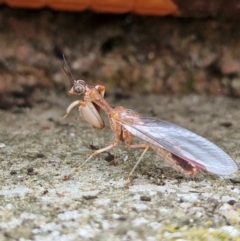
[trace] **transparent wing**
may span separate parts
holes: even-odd
[[[148,143],[165,149],[199,168],[215,174],[222,175],[229,175],[237,171],[238,168],[236,164],[229,155],[217,146],[208,140],[186,129],[171,123],[157,119],[144,117],[140,116],[135,112],[131,110],[127,110],[121,114],[121,123],[129,132]]]

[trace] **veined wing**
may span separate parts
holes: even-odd
[[[213,143],[206,139],[186,129],[166,121],[163,121],[158,119],[139,116],[140,115],[136,113],[131,110],[127,110],[121,114],[121,118],[119,121],[123,127],[127,129],[129,132],[148,143],[165,149],[188,162],[195,165],[196,167],[218,175],[229,175],[239,170],[236,164],[229,155]]]

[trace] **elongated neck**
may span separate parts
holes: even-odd
[[[94,100],[93,102],[96,104],[102,109],[107,113],[105,114],[109,114],[113,109],[111,106],[105,99],[101,98],[101,99]]]

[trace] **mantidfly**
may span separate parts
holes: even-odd
[[[148,149],[152,149],[156,152],[177,171],[187,176],[195,177],[198,173],[199,169],[222,176],[231,175],[239,169],[230,156],[217,146],[208,140],[186,129],[166,121],[148,117],[144,117],[132,110],[127,109],[121,106],[113,107],[104,99],[105,87],[100,85],[92,86],[88,85],[84,80],[74,80],[73,86],[68,93],[69,96],[74,95],[84,95],[83,100],[77,100],[68,106],[65,117],[68,116],[71,111],[75,106],[79,106],[79,112],[81,117],[95,128],[100,129],[104,128],[104,122],[100,114],[101,109],[105,112],[109,120],[110,126],[114,134],[114,139],[113,143],[92,153],[75,171],[77,171],[87,163],[90,159],[99,154],[116,147],[120,141],[125,142],[126,146],[131,149],[136,149],[140,148],[144,150],[128,176],[128,181]],[[133,144],[133,140],[135,136],[144,141],[142,144]],[[68,180],[74,173],[64,177]]]

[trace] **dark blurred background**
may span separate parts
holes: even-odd
[[[62,69],[63,59],[62,54],[64,53],[73,75],[77,79],[83,79],[90,84],[105,84],[108,94],[112,94],[119,98],[127,98],[134,92],[145,94],[151,93],[168,95],[179,94],[177,95],[190,94],[225,95],[233,97],[240,97],[240,23],[235,12],[232,16],[220,9],[218,13],[224,13],[216,16],[205,7],[206,11],[195,11],[185,7],[188,11],[179,12],[177,16],[159,16],[139,15],[131,13],[120,14],[98,13],[91,11],[73,12],[55,11],[47,8],[37,9],[16,9],[4,5],[0,6],[0,108],[9,109],[15,106],[30,106],[40,99],[36,98],[38,91],[56,91],[60,93],[66,93],[71,86],[72,80],[68,81]]]

